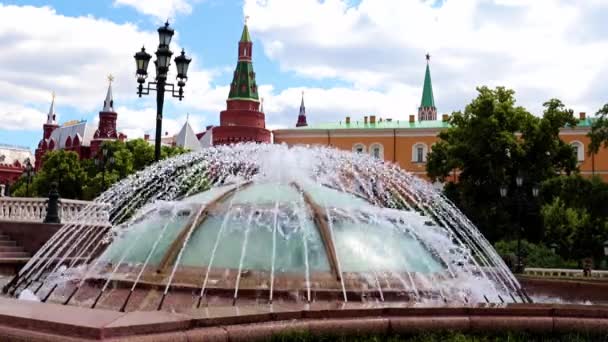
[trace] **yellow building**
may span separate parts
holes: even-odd
[[[438,121],[432,90],[429,67],[427,63],[422,99],[417,118],[413,115],[409,115],[409,120],[399,120],[383,119],[373,115],[364,117],[362,121],[354,121],[348,117],[336,124],[323,124],[286,129],[273,130],[274,143],[285,143],[289,145],[323,145],[356,152],[367,153],[391,162],[396,163],[402,168],[420,176],[426,177],[426,155],[432,149],[432,145],[438,140],[437,136],[440,131],[449,127],[448,115],[443,115]],[[590,131],[591,121],[584,113],[579,113],[579,124],[573,128],[566,127],[561,129],[560,134],[561,139],[575,147],[581,175],[589,176],[593,174],[599,175],[608,182],[608,149],[602,148],[598,154],[591,157],[587,155],[590,141],[586,134]],[[302,100],[298,122],[300,125],[304,112],[304,104]]]

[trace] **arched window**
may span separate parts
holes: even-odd
[[[68,136],[66,140],[65,145],[66,148],[70,148],[72,145],[72,140],[70,136]]]
[[[584,145],[582,142],[578,141],[571,141],[570,144],[574,150],[577,161],[580,162],[584,161],[585,153],[584,149]]]
[[[415,144],[414,144],[412,148],[412,161],[416,163],[425,163],[427,160],[428,146],[424,143],[419,142]]]
[[[358,153],[364,153],[366,150],[366,146],[364,144],[360,143],[357,143],[353,145],[352,151]]]
[[[370,145],[369,152],[372,156],[378,159],[384,159],[384,155],[383,154],[384,150],[383,149],[383,145],[379,143],[374,143]]]

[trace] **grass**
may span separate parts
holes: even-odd
[[[545,335],[522,332],[504,332],[492,334],[459,333],[455,332],[433,332],[413,335],[376,335],[354,336],[344,336],[328,335],[320,336],[309,333],[297,333],[281,334],[273,336],[269,341],[274,342],[380,342],[488,342],[595,342],[608,341],[608,335],[585,333],[551,334]]]

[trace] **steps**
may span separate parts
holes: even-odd
[[[0,232],[0,260],[3,259],[30,258],[30,254],[27,252],[13,240],[7,235]]]

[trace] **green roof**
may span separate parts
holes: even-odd
[[[231,84],[231,89],[229,93],[228,99],[237,100],[252,100],[259,101],[257,85],[255,78],[255,74],[251,60],[239,60],[236,67]],[[245,24],[240,42],[250,42],[250,36],[246,25]]]
[[[248,29],[247,25],[244,25],[240,42],[251,42],[251,40]]]
[[[423,91],[421,102],[421,107],[435,107],[435,105],[432,86],[429,63],[427,63],[424,82]]]
[[[376,121],[376,124],[366,124],[362,121],[353,121],[349,124],[347,124],[343,121],[336,123],[322,123],[314,125],[310,125],[305,127],[289,128],[287,129],[306,130],[314,130],[355,129],[433,129],[431,128],[441,129],[449,128],[451,125],[447,122],[439,120],[429,120],[410,122],[407,120],[396,120],[388,121],[384,120],[381,122]],[[593,121],[590,117],[583,120],[579,120],[577,127],[590,127]]]
[[[351,121],[349,125],[343,121],[339,123],[323,123],[315,125],[310,125],[306,127],[295,128],[299,130],[322,129],[405,129],[409,128],[413,129],[418,128],[448,128],[449,126],[448,122],[441,121],[437,120],[433,121],[428,120],[422,121],[409,122],[408,120],[396,120],[388,121],[384,120],[381,122],[378,121],[374,124],[367,123],[365,125],[363,121]]]

